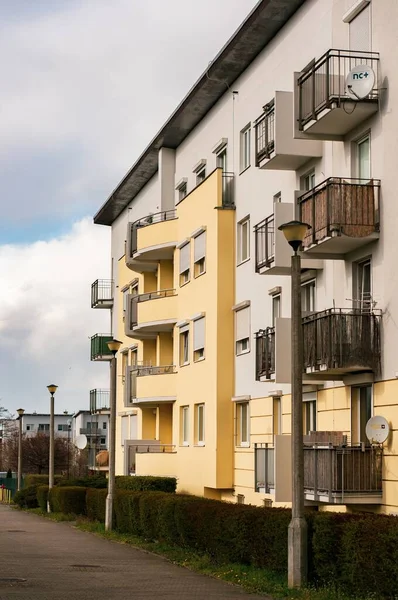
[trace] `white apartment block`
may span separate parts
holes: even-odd
[[[380,512],[398,511],[398,442],[396,433],[398,414],[398,366],[395,343],[398,324],[398,279],[395,256],[398,215],[395,199],[395,175],[398,140],[395,108],[398,104],[398,81],[395,75],[398,5],[397,0],[261,0],[217,56],[95,217],[96,223],[112,225],[112,277],[117,292],[120,280],[126,281],[124,256],[129,257],[129,223],[159,212],[172,210],[218,167],[233,176],[236,241],[235,300],[233,307],[235,332],[234,362],[234,392],[230,401],[234,415],[233,484],[230,490],[220,490],[219,497],[254,503],[289,503],[290,399],[290,250],[277,226],[297,218],[311,225],[302,250],[302,286],[304,353],[303,411],[306,440],[306,501],[324,507],[334,505],[342,509],[360,506]],[[364,426],[372,415],[384,416],[391,431],[383,448],[369,448]],[[118,332],[122,294],[114,292],[112,331]],[[351,70],[366,81],[361,89],[347,87]],[[137,407],[127,404],[119,409],[119,417],[136,415]],[[327,481],[322,480],[319,464],[327,468]],[[118,436],[127,439],[118,418]],[[122,457],[117,464],[120,474],[125,469]]]
[[[38,433],[49,434],[50,428],[50,415],[46,414],[33,412],[34,413],[25,413],[22,417],[22,428],[23,434],[29,437],[37,435]],[[69,425],[72,429],[72,422],[73,414],[54,414],[54,431],[56,436],[68,438],[68,433]],[[70,432],[70,438],[73,436]]]

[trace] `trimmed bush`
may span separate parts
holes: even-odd
[[[138,476],[116,476],[116,488],[122,490],[127,490],[140,492],[141,491],[157,491],[171,493],[175,493],[177,484],[176,478],[170,477],[139,476]]]
[[[108,481],[105,477],[101,476],[94,476],[90,477],[81,478],[73,479],[68,479],[60,480],[57,485],[64,487],[81,487],[90,488],[103,489],[107,488]]]
[[[105,506],[106,502],[107,490],[103,489],[88,488],[86,491],[86,512],[87,516],[90,520],[104,522],[105,520]]]
[[[37,487],[37,491],[36,492],[38,505],[41,509],[43,511],[47,511],[47,505],[49,488],[48,485],[42,485]]]
[[[72,487],[63,487],[55,486],[50,490],[49,497],[51,510],[54,512],[58,512],[66,514],[71,514],[82,515],[86,514],[86,489],[78,486]]]
[[[28,508],[26,509],[34,508],[38,508],[37,493],[37,485],[30,485],[17,492],[14,497],[14,502],[21,508]]]
[[[48,485],[49,481],[49,477],[48,474],[28,474],[24,476],[24,486],[39,485]],[[54,479],[54,483],[57,484],[61,479],[62,481],[62,476],[58,475],[55,475]]]

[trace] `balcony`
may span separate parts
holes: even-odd
[[[111,360],[112,356],[112,352],[108,348],[107,342],[112,340],[113,336],[109,334],[96,334],[91,337],[91,361],[106,361]]]
[[[275,326],[266,328],[255,333],[256,347],[256,381],[274,381],[277,383],[290,383],[291,377],[291,359],[290,355],[291,325],[291,320],[287,318],[277,318],[275,321]]]
[[[312,255],[324,258],[342,258],[347,254],[374,241],[379,238],[380,223],[379,212],[380,180],[344,179],[331,177],[299,197],[299,218],[311,226],[307,233],[303,243],[304,255]]]
[[[303,317],[304,370],[308,379],[313,375],[315,379],[342,379],[346,373],[370,372],[379,375],[381,370],[381,311],[352,309],[338,309],[334,308]]]
[[[322,156],[322,142],[305,139],[296,139],[292,136],[294,131],[293,116],[293,93],[277,91],[273,100],[263,107],[264,113],[255,121],[256,161],[256,166],[262,169],[285,170],[297,170],[311,158]]]
[[[299,131],[308,134],[310,138],[329,140],[341,140],[350,131],[378,111],[378,102],[379,98],[378,77],[379,53],[341,50],[331,49],[312,65],[298,75],[296,88],[297,98],[295,105]],[[358,99],[348,88],[346,82],[347,76],[352,69],[360,64],[364,66],[363,77],[372,76],[370,69],[375,73],[375,85],[369,95],[363,99]]]
[[[150,404],[157,405],[160,403],[170,403],[176,401],[177,389],[177,382],[175,377],[169,377],[177,372],[174,365],[162,365],[158,366],[144,365],[135,365],[127,368],[124,403],[126,407],[130,407],[140,404]]]
[[[170,332],[172,331],[177,321],[177,298],[175,289],[168,289],[137,295],[130,295],[128,301],[128,308],[125,317],[125,331],[126,335],[139,339],[146,339],[155,338],[159,333]]]
[[[90,412],[93,414],[98,413],[105,412],[110,410],[110,390],[100,389],[94,389],[90,391]]]
[[[274,203],[274,213],[256,225],[254,229],[255,233],[255,250],[256,262],[255,266],[256,272],[262,275],[289,275],[291,268],[291,256],[292,252],[282,232],[277,228],[281,225],[294,219],[294,203]],[[302,269],[321,269],[323,265],[322,261],[311,258],[304,257],[302,260]]]
[[[306,500],[331,504],[382,504],[382,449],[372,447],[354,447],[334,446],[330,444],[304,445],[304,487]]]
[[[235,209],[235,182],[234,173],[226,172],[222,171],[222,208],[227,209]]]
[[[178,240],[177,221],[176,210],[174,209],[149,215],[132,223],[128,224],[126,251],[126,264],[137,272],[151,271],[155,269],[159,260],[172,260],[174,255],[174,250]]]
[[[261,443],[255,443],[255,491],[260,493],[273,494],[275,490],[275,450],[272,444]]]
[[[80,434],[83,434],[89,437],[94,437],[105,436],[106,434],[106,430],[91,428],[80,428]]]
[[[113,304],[113,280],[96,280],[91,286],[91,308],[112,308]]]

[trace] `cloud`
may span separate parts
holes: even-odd
[[[59,385],[57,396],[57,410],[87,409],[89,405],[89,390],[93,388],[109,387],[109,377],[108,366],[90,362],[90,343],[88,337],[96,333],[109,333],[109,311],[90,309],[90,284],[98,278],[108,278],[110,269],[110,229],[92,225],[91,219],[87,218],[75,223],[68,234],[58,239],[21,246],[2,246],[0,250],[0,389],[1,403],[13,412],[19,403],[27,410],[48,411],[47,384],[53,381]]]

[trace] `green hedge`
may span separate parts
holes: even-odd
[[[29,474],[24,476],[24,487],[35,485],[48,485],[49,481],[49,474]],[[62,476],[56,474],[54,478],[54,483],[56,484],[62,480]]]
[[[175,493],[177,484],[176,478],[170,477],[139,476],[138,476],[116,476],[116,488],[121,490],[142,491],[159,491],[169,493]]]
[[[37,493],[36,491],[38,505],[41,509],[41,510],[46,512],[47,510],[48,493],[49,489],[48,485],[41,485],[37,487]]]
[[[105,506],[106,502],[107,490],[102,489],[88,488],[86,491],[86,514],[88,518],[94,521],[105,522]]]
[[[59,481],[58,486],[67,487],[79,487],[92,488],[103,489],[107,488],[108,481],[105,477],[101,476],[94,476],[90,477],[71,479],[65,479]]]
[[[14,497],[14,503],[18,505],[21,508],[25,508],[29,509],[34,508],[38,508],[37,493],[37,485],[31,485],[25,487],[19,491],[17,491]]]
[[[50,491],[49,496],[51,511],[67,514],[86,515],[86,488],[77,486],[71,487],[63,487],[55,486]]]

